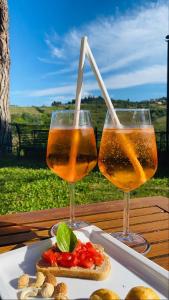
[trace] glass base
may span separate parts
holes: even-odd
[[[148,241],[138,234],[133,233],[129,233],[126,235],[125,236],[123,232],[119,232],[115,233],[111,233],[111,235],[128,246],[132,248],[136,251],[144,255],[148,253],[150,251],[151,247],[151,246],[148,242]]]
[[[66,223],[72,230],[76,230],[89,226],[90,224],[86,222],[78,220],[76,221],[71,222],[70,220],[62,220],[62,222]],[[56,235],[56,233],[58,226],[59,223],[58,223],[54,225],[53,225],[50,231],[51,235],[54,236]]]

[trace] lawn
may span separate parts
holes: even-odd
[[[69,205],[68,188],[67,183],[60,179],[48,169],[44,163],[27,161],[22,159],[18,160],[16,159],[8,159],[0,162],[0,183],[1,187],[0,200],[0,214],[12,213],[16,212],[37,210],[42,209],[67,206]],[[92,172],[82,180],[76,184],[76,204],[81,204],[105,201],[123,198],[123,193],[111,184],[107,179],[103,177],[99,171]],[[131,197],[153,196],[158,195],[165,196],[169,195],[168,179],[166,175],[149,180],[146,184],[131,193]]]

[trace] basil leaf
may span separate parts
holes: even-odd
[[[65,223],[61,223],[58,225],[56,237],[57,241],[57,245],[59,249],[63,252],[69,252],[70,240],[70,231],[68,227]]]
[[[62,222],[63,223],[59,223],[56,236],[57,241],[57,245],[60,251],[65,252],[72,252],[74,249],[77,243],[77,239],[75,235],[71,229],[66,224]]]
[[[69,227],[71,235],[70,236],[70,241],[69,252],[71,252],[75,249],[77,242],[77,237],[76,236],[70,228]]]

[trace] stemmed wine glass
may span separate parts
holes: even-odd
[[[84,222],[75,220],[74,211],[74,193],[75,189],[74,184],[80,180],[88,174],[95,166],[97,162],[97,154],[95,137],[91,122],[90,112],[86,110],[81,110],[77,111],[73,110],[57,110],[52,113],[50,129],[48,138],[47,151],[47,163],[50,169],[57,175],[64,180],[68,182],[69,187],[70,205],[70,220],[66,222],[72,229],[76,229],[84,227],[89,224]],[[51,234],[54,236],[58,225],[56,223],[51,230]],[[75,126],[75,119],[78,115],[78,125]]]
[[[98,162],[100,171],[107,179],[124,192],[124,202],[123,225],[123,232],[112,233],[112,235],[129,246],[134,248],[139,252],[144,254],[147,253],[150,247],[149,243],[140,235],[129,231],[129,206],[130,192],[143,184],[155,174],[157,167],[157,154],[155,136],[153,127],[151,124],[150,113],[149,109],[116,109],[115,111],[121,125],[120,127],[116,125],[114,118],[107,112],[103,131],[102,135]]]

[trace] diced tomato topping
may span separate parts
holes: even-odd
[[[85,259],[80,261],[80,266],[86,268],[90,268],[94,266],[94,264],[92,258],[88,258],[90,259]]]
[[[75,252],[80,250],[82,246],[82,243],[79,239],[77,243],[77,244],[74,250],[72,251]]]
[[[94,266],[99,266],[103,263],[104,259],[102,254],[89,242],[85,243],[80,242],[79,240],[75,248],[72,253],[68,252],[58,252],[58,251],[57,247],[53,247],[43,253],[42,258],[46,261],[52,265],[56,265],[68,268],[75,266],[86,268],[91,268]]]
[[[50,249],[46,251],[45,251],[42,256],[43,259],[52,265],[56,264],[57,260],[57,253],[55,252],[51,249]]]
[[[103,262],[103,256],[98,253],[98,255],[95,255],[94,258],[94,262],[96,266],[100,266]]]

